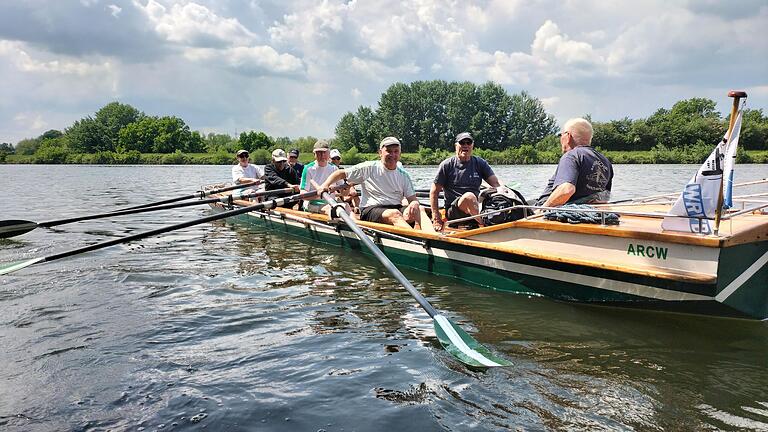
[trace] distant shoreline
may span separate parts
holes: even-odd
[[[0,164],[16,165],[21,164],[61,164],[84,165],[235,165],[235,157],[220,153],[169,153],[165,154],[151,153],[142,154],[138,153],[126,154],[110,152],[102,152],[93,154],[69,154],[64,161],[45,161],[37,160],[35,155],[0,154]],[[666,151],[651,150],[647,151],[602,151],[615,164],[700,164],[708,154],[694,154],[672,150]],[[494,165],[523,165],[556,164],[561,154],[557,152],[530,149],[522,154],[517,154],[516,149],[501,151],[484,150],[480,149],[474,153]],[[451,154],[447,152],[433,151],[426,153],[403,153],[401,159],[404,165],[436,165]],[[740,150],[737,157],[737,163],[742,164],[748,163],[761,164],[768,164],[768,150]],[[341,163],[348,166],[367,160],[375,160],[378,156],[374,153],[356,153],[345,155]],[[311,161],[311,154],[304,153],[300,157],[302,164]],[[255,165],[269,164],[269,160],[251,160]]]

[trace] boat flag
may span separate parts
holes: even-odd
[[[729,139],[728,132],[718,144],[697,172],[686,185],[668,214],[682,217],[665,217],[662,222],[662,229],[667,230],[706,234],[712,234],[712,221],[715,217],[721,184],[723,188],[723,208],[730,208],[732,204],[732,194],[734,167],[742,119],[741,109],[738,114]]]

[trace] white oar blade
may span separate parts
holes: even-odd
[[[45,260],[46,259],[43,257],[28,260],[10,263],[4,264],[0,264],[0,275],[5,275],[27,267],[37,263]]]
[[[30,231],[36,228],[38,224],[34,222],[22,220],[5,220],[0,222],[0,238],[8,238],[20,235]]]
[[[434,327],[439,340],[442,346],[451,354],[456,358],[465,364],[474,367],[483,368],[505,366],[511,366],[513,363],[497,356],[479,343],[470,335],[458,326],[442,315],[434,315]]]

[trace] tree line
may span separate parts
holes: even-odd
[[[541,101],[525,92],[511,95],[501,86],[492,82],[479,85],[469,82],[434,81],[417,81],[410,84],[397,83],[391,86],[382,94],[376,109],[360,106],[356,112],[348,112],[342,116],[335,130],[337,146],[343,149],[355,147],[364,152],[377,151],[380,137],[395,136],[400,138],[404,152],[413,152],[422,147],[436,149],[452,148],[454,137],[460,132],[471,131],[479,147],[492,150],[503,150],[510,147],[518,147],[526,143],[535,143],[557,132],[557,123],[553,116],[547,113]]]
[[[355,112],[346,112],[337,124],[331,144],[345,153],[345,163],[352,163],[378,151],[378,142],[385,136],[398,136],[403,144],[403,152],[414,153],[414,160],[430,163],[452,151],[455,134],[465,131],[471,132],[484,156],[499,163],[550,163],[559,157],[558,125],[539,99],[525,92],[510,94],[500,85],[490,82],[479,85],[469,82],[450,82],[435,80],[393,84],[382,94],[376,107],[359,106]],[[127,104],[112,101],[90,116],[80,119],[63,131],[50,130],[37,137],[21,140],[15,145],[0,142],[0,163],[10,154],[28,155],[37,163],[232,163],[234,152],[241,148],[249,150],[255,163],[267,163],[274,148],[298,149],[303,153],[310,153],[316,137],[272,137],[261,131],[245,131],[236,136],[218,133],[205,134],[191,130],[183,120],[174,116],[150,116]],[[676,102],[671,108],[660,108],[647,118],[593,122],[595,133],[592,145],[609,152],[645,152],[627,159],[625,153],[616,153],[621,162],[700,162],[723,135],[729,120],[718,112],[714,101],[703,98],[693,98]],[[742,150],[768,150],[768,118],[761,109],[746,109],[744,115],[740,144]],[[189,154],[205,154],[194,159]]]

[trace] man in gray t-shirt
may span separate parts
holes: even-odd
[[[442,230],[444,223],[444,219],[438,208],[438,194],[444,190],[445,201],[445,219],[450,220],[476,215],[480,212],[478,198],[481,184],[484,179],[492,187],[501,187],[500,182],[487,162],[483,159],[473,155],[474,141],[470,133],[464,132],[457,135],[455,142],[456,155],[444,160],[440,165],[430,191],[430,201],[433,223],[435,230]],[[476,218],[478,224],[482,224],[481,218]]]

